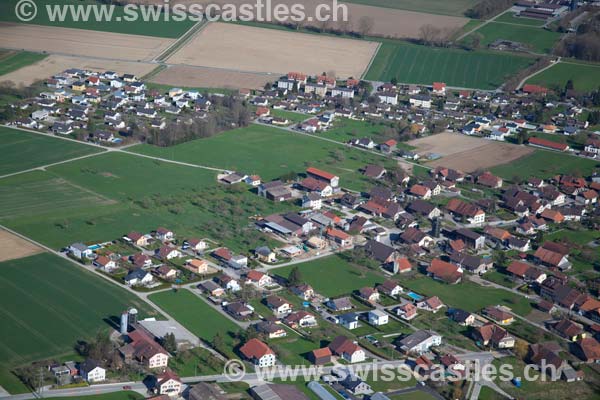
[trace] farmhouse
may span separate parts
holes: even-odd
[[[362,362],[366,360],[366,355],[363,349],[355,343],[351,341],[345,336],[338,336],[328,346],[332,353],[342,358],[348,362],[353,363]]]
[[[276,356],[274,352],[264,343],[257,339],[251,339],[243,345],[240,349],[240,351],[245,358],[253,362],[256,366],[261,367],[267,367],[275,365],[276,361]]]
[[[306,170],[307,175],[314,178],[325,182],[333,188],[338,187],[339,183],[339,177],[330,173],[323,171],[313,167],[311,167]]]
[[[462,278],[462,270],[455,265],[448,263],[436,258],[437,259],[433,259],[430,265],[427,269],[427,274],[435,279],[451,284],[455,284],[459,282]]]

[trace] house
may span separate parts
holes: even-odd
[[[410,203],[407,209],[411,212],[425,217],[431,220],[440,216],[442,211],[438,208],[432,203],[423,200],[417,199]]]
[[[142,246],[147,246],[149,242],[149,235],[143,235],[142,233],[133,231],[129,233],[124,237],[126,241],[129,241],[134,244],[134,245],[144,247]]]
[[[311,167],[306,170],[307,175],[316,179],[321,180],[328,183],[333,189],[339,186],[339,177],[330,173],[321,170],[313,167]]]
[[[322,208],[322,198],[320,194],[316,192],[310,192],[305,194],[304,194],[302,198],[302,205],[301,203],[302,208],[309,208],[314,210],[318,210]]]
[[[581,337],[585,337],[586,335],[581,325],[570,320],[570,319],[565,318],[557,322],[549,323],[550,330],[567,339],[574,342]]]
[[[92,250],[88,248],[88,246],[82,243],[74,243],[69,246],[68,250],[70,254],[74,257],[83,260],[84,258],[88,258],[86,259],[92,258],[93,254]]]
[[[172,241],[174,238],[174,233],[166,228],[162,227],[158,227],[156,231],[156,238],[164,242],[168,241]]]
[[[110,272],[117,268],[117,265],[115,261],[110,259],[109,257],[103,256],[99,256],[93,261],[93,265],[101,269],[106,272]]]
[[[284,323],[291,327],[295,329],[299,327],[301,328],[314,327],[318,325],[317,320],[315,316],[303,310],[293,312],[288,315],[284,319]]]
[[[234,317],[241,320],[247,319],[249,317],[253,314],[253,310],[248,307],[247,305],[241,302],[234,302],[232,303],[227,303],[224,307],[225,311]]]
[[[395,345],[399,351],[408,354],[416,354],[420,355],[429,351],[430,348],[441,345],[442,337],[434,331],[424,330],[419,330],[396,341]]]
[[[386,280],[385,282],[377,286],[378,291],[387,295],[391,297],[395,297],[402,293],[403,291],[402,287],[395,282],[391,280]]]
[[[518,261],[513,261],[507,268],[507,272],[529,283],[535,283],[539,285],[547,278],[546,274],[534,267],[528,264]]]
[[[327,307],[328,307],[334,311],[346,311],[351,309],[355,307],[354,306],[351,301],[350,298],[346,297],[341,297],[343,298],[331,299],[326,303]]]
[[[465,311],[461,309],[453,309],[450,313],[450,315],[451,319],[459,324],[459,325],[464,326],[471,326],[474,324],[475,320],[475,315],[469,312]]]
[[[378,145],[381,152],[388,154],[396,150],[397,146],[397,141],[393,139],[390,139]],[[600,143],[599,145],[599,152],[600,150]]]
[[[428,188],[424,186],[419,184],[415,184],[409,189],[409,193],[411,196],[425,200],[431,199],[432,195],[432,191]]]
[[[459,219],[463,219],[467,222],[475,225],[484,223],[486,214],[482,209],[472,204],[456,198],[453,198],[447,203],[446,208],[454,217]]]
[[[501,188],[503,184],[503,179],[494,175],[491,172],[487,171],[476,177],[476,183],[483,186],[495,189],[497,188]]]
[[[389,321],[389,315],[386,313],[380,310],[375,309],[368,312],[368,318],[369,324],[376,326],[386,325]]]
[[[435,313],[442,309],[445,305],[437,296],[433,296],[421,301],[419,301],[416,305],[418,309],[420,309],[434,313]]]
[[[154,279],[151,273],[147,272],[140,268],[141,269],[136,269],[128,273],[124,278],[125,283],[129,286],[138,286],[147,285],[153,282]]]
[[[268,321],[262,321],[254,325],[256,331],[265,335],[270,339],[286,337],[287,333],[285,329],[280,325],[274,322]]]
[[[415,244],[423,248],[429,247],[434,241],[433,238],[423,232],[417,228],[413,227],[408,227],[400,236],[400,240],[405,243],[410,245]]]
[[[301,181],[299,184],[300,187],[306,191],[315,193],[323,197],[330,197],[333,193],[333,189],[327,182],[309,176]]]
[[[241,354],[247,359],[254,363],[257,367],[267,367],[274,366],[276,362],[276,356],[272,349],[271,349],[264,343],[259,340],[254,338],[245,343],[240,349]]]
[[[340,357],[350,363],[354,363],[361,362],[365,361],[366,357],[365,351],[359,346],[354,342],[350,340],[344,336],[337,336],[328,346],[332,353]]]
[[[309,285],[305,284],[300,284],[302,285],[298,285],[291,288],[292,293],[293,293],[301,298],[302,300],[307,301],[311,300],[314,297],[315,293],[313,288]]]
[[[446,84],[442,82],[434,82],[432,86],[432,92],[437,95],[445,95],[446,93]]]
[[[510,325],[514,320],[513,315],[503,310],[500,307],[490,306],[483,309],[483,314],[493,321],[500,325]]]
[[[174,396],[178,396],[182,391],[183,384],[180,378],[175,373],[168,369],[165,372],[157,376],[157,386],[156,384],[158,394],[163,395]]]
[[[366,287],[359,289],[358,293],[359,295],[362,299],[371,303],[375,303],[379,301],[380,300],[380,296],[378,290],[370,287]]]
[[[265,302],[268,308],[272,310],[274,314],[279,316],[282,315],[286,315],[292,312],[292,304],[283,298],[278,296],[272,295],[266,298]]]
[[[366,176],[373,179],[380,179],[384,177],[386,173],[386,169],[380,166],[370,164],[365,167],[363,173]]]
[[[215,282],[211,280],[200,283],[199,287],[211,296],[214,297],[220,297],[225,295],[225,289],[220,286]]]
[[[217,385],[213,383],[200,382],[195,384],[189,389],[188,394],[188,400],[228,400],[227,394]]]
[[[578,357],[583,361],[587,363],[600,363],[600,343],[596,339],[589,337],[591,338],[579,338],[575,343],[574,354]]]
[[[534,254],[534,260],[538,263],[550,267],[557,268],[562,271],[567,270],[571,268],[571,264],[568,259],[569,250],[566,246],[553,242],[546,242],[538,248]]]
[[[259,271],[255,270],[250,270],[246,275],[246,282],[252,283],[254,285],[260,288],[268,286],[273,284],[273,281],[271,277]]]
[[[358,314],[354,313],[346,313],[348,314],[343,314],[338,316],[339,324],[343,326],[345,328],[349,330],[352,330],[358,328],[359,324],[358,318],[359,320],[359,318]]]
[[[485,245],[485,236],[478,233],[472,230],[464,228],[460,228],[453,232],[455,239],[459,239],[463,241],[465,245],[472,248],[476,250],[483,248]]]
[[[431,98],[429,95],[419,94],[414,94],[416,95],[413,95],[409,98],[409,102],[412,107],[418,107],[428,109],[430,109],[432,103]]]
[[[350,373],[351,374],[345,374],[345,378],[338,382],[341,386],[353,395],[357,396],[359,395],[363,395],[372,393],[371,386],[355,375]]]
[[[545,343],[538,343],[530,344],[527,358],[530,363],[537,366],[540,370],[545,369],[545,371],[552,379],[557,380],[560,376],[563,369],[568,367],[568,363],[560,357],[559,353],[563,350],[557,342],[547,342]]]
[[[417,307],[411,303],[408,302],[403,304],[396,308],[396,314],[401,318],[405,320],[409,321],[416,317],[417,315]]]
[[[466,270],[471,273],[481,275],[493,268],[493,263],[492,258],[488,256],[486,257],[476,256],[468,254],[465,252],[450,252],[450,258],[451,262],[455,264],[461,268],[461,269]]]
[[[457,266],[453,264],[448,263],[436,258],[437,259],[433,259],[426,271],[428,275],[438,280],[451,284],[455,284],[461,281],[462,277],[462,270]]]
[[[231,267],[235,269],[239,269],[246,268],[248,263],[248,258],[244,255],[238,254],[240,255],[235,255],[230,258],[227,264]]]
[[[262,246],[255,249],[254,252],[258,259],[258,260],[262,262],[273,263],[277,261],[275,252],[272,251],[269,247],[265,246]]]
[[[364,247],[365,252],[371,257],[382,264],[386,264],[394,261],[396,257],[396,250],[392,247],[374,240],[369,240]]]
[[[96,361],[90,359],[86,359],[79,367],[79,372],[82,378],[89,383],[103,382],[106,378],[106,369],[100,367]]]
[[[155,250],[155,256],[160,259],[163,260],[170,260],[172,259],[181,257],[183,255],[180,251],[175,248],[174,248],[167,246],[161,246],[161,247]]]
[[[309,361],[315,365],[323,365],[327,364],[331,362],[332,353],[329,347],[324,348],[316,349],[310,352],[308,356]]]
[[[187,260],[183,266],[190,271],[196,274],[206,274],[208,271],[209,264],[208,266],[208,262],[202,259],[190,259],[192,260]]]
[[[135,330],[127,334],[128,335],[130,342],[119,349],[125,360],[134,359],[136,360],[146,367],[152,369],[165,369],[168,365],[169,355],[167,351],[144,332],[140,330]]]
[[[207,249],[208,247],[208,243],[204,240],[196,238],[190,238],[184,242],[184,247],[186,242],[188,247],[189,245],[189,249],[190,249],[196,252],[201,252]]]
[[[238,281],[232,277],[226,274],[223,274],[213,279],[220,285],[220,286],[229,291],[236,292],[240,290],[241,290],[241,288]]]
[[[326,237],[336,243],[341,247],[346,247],[352,245],[352,236],[340,230],[333,228],[328,228],[326,232]]]
[[[509,334],[506,330],[492,323],[487,323],[483,325],[475,328],[474,327],[472,335],[474,339],[482,346],[488,346],[499,349],[513,348],[515,343],[515,338]]]

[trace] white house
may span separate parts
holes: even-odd
[[[162,395],[177,396],[181,393],[182,389],[182,382],[178,376],[168,369],[164,374],[157,377],[158,383],[157,381],[158,394]]]
[[[261,367],[269,367],[275,365],[276,361],[276,356],[273,350],[269,348],[266,344],[255,338],[250,340],[240,348],[240,352],[249,360],[253,362],[256,366]]]
[[[388,323],[389,321],[389,315],[384,312],[376,309],[374,310],[369,311],[368,316],[369,324],[377,326],[384,325]]]
[[[153,277],[151,273],[138,268],[137,270],[131,271],[124,279],[126,284],[130,286],[145,285],[149,284],[153,281]]]
[[[358,314],[352,313],[349,313],[338,316],[339,322],[341,325],[347,329],[352,330],[358,328],[359,323],[358,322]]]
[[[397,344],[398,349],[405,353],[424,354],[432,347],[441,345],[442,336],[432,331],[420,330],[401,339]]]
[[[98,365],[94,360],[89,359],[80,364],[80,374],[87,382],[91,383],[104,381],[106,378],[106,370]]]
[[[75,257],[81,259],[87,258],[91,258],[93,254],[92,250],[88,248],[88,246],[82,243],[75,243],[71,245],[70,245],[68,249],[71,254]]]

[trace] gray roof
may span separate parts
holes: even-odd
[[[75,243],[70,246],[71,248],[76,249],[80,251],[84,251],[88,250],[88,246],[82,243]]]

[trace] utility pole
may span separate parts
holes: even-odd
[[[39,397],[43,397],[42,393],[43,389],[43,381],[44,383],[43,376],[43,368],[41,365],[40,368],[39,372],[40,372],[38,384],[38,395]]]

